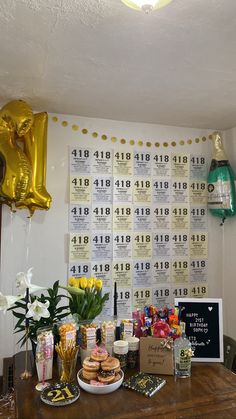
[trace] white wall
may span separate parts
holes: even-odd
[[[222,286],[224,302],[224,312],[225,322],[224,326],[226,334],[236,339],[235,305],[236,297],[236,215],[232,218],[228,218],[226,221],[222,230],[223,264]],[[225,150],[230,164],[236,175],[236,127],[232,129],[225,131],[224,135],[225,141],[224,140]]]
[[[34,266],[34,273],[33,282],[48,286],[53,284],[56,279],[66,284],[67,272],[68,246],[68,203],[69,199],[68,180],[68,145],[74,145],[88,146],[96,142],[97,146],[103,148],[119,148],[126,149],[132,146],[128,144],[112,143],[110,139],[113,135],[119,139],[150,140],[153,144],[157,141],[161,143],[181,140],[185,140],[185,146],[179,145],[165,149],[169,152],[184,152],[207,155],[211,159],[211,145],[210,141],[195,143],[195,138],[207,137],[213,131],[146,124],[131,123],[97,119],[84,118],[75,116],[57,115],[59,122],[53,122],[51,114],[49,120],[48,143],[47,188],[53,198],[52,207],[49,211],[36,211],[32,219],[27,218],[29,213],[24,210],[19,210],[14,214],[10,213],[9,207],[3,206],[2,237],[2,260],[0,284],[0,290],[5,294],[12,294],[16,273],[20,271],[26,271],[28,267]],[[222,243],[222,230],[219,225],[219,219],[209,217],[209,297],[222,297],[222,260],[223,256]],[[15,344],[16,339],[12,338],[13,322],[11,313],[7,313],[5,317],[0,312],[0,360],[4,357],[9,356],[18,349]],[[227,297],[230,301],[227,311],[228,317],[226,323],[236,336],[235,323],[232,316],[234,296],[229,291]],[[229,279],[225,278],[233,284],[233,271],[230,264],[227,270]],[[227,263],[233,258],[233,246],[230,250],[231,259],[225,252]],[[72,128],[72,124],[79,124],[80,130],[75,132]],[[82,128],[87,128],[90,133],[85,135],[80,132]],[[99,134],[98,138],[94,138],[89,134],[95,131]],[[105,142],[101,138],[102,133],[109,137]],[[230,221],[225,228],[230,236]],[[69,123],[65,128],[61,123],[64,119]],[[193,139],[193,145],[188,145],[186,139]],[[224,292],[226,297],[226,288],[224,284]],[[230,242],[233,243],[233,233]],[[164,150],[161,146],[158,150]]]

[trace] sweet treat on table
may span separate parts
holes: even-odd
[[[124,372],[127,366],[128,348],[128,342],[124,340],[118,340],[114,342],[113,350],[114,354],[114,357],[119,360],[121,369],[122,369]]]
[[[125,319],[120,321],[120,339],[123,340],[127,338],[129,336],[133,336],[133,321],[128,319]]]
[[[121,376],[120,373],[116,373],[114,378],[113,383],[114,383],[120,380]]]
[[[82,377],[92,385],[100,386],[109,384],[118,381],[121,377],[120,373],[121,369],[120,368],[120,364],[119,360],[113,357],[108,356],[107,350],[103,347],[96,347],[92,352],[90,357],[86,357],[83,362]],[[102,361],[97,361],[98,358]]]
[[[96,331],[97,327],[96,324],[93,323],[87,324],[80,325],[81,346],[81,347],[86,350],[93,349],[96,345]]]
[[[114,370],[106,371],[100,370],[97,375],[98,380],[103,383],[108,384],[114,382],[115,376],[115,372]]]
[[[97,378],[97,371],[89,371],[83,368],[82,372],[83,378],[89,381],[92,380],[96,380]]]
[[[77,359],[78,350],[78,346],[75,346],[73,340],[69,341],[66,347],[64,345],[61,341],[57,344],[55,345],[55,349],[59,356],[58,359],[59,370],[60,376],[60,382],[69,382],[73,379],[73,375],[75,370]]]
[[[61,345],[62,345],[65,350],[69,344],[73,346],[77,345],[76,344],[76,323],[73,321],[66,321],[66,320],[58,327],[59,332]]]
[[[116,322],[114,321],[103,321],[101,327],[101,341],[104,346],[112,346],[115,340],[116,332]]]
[[[83,362],[83,368],[88,371],[98,371],[100,368],[100,363],[96,361],[93,361],[90,357],[86,357]]]
[[[98,380],[104,383],[111,383],[117,381],[117,375],[120,379],[120,373],[119,375],[120,368],[120,364],[119,360],[113,357],[108,357],[106,360],[101,363],[101,369],[98,373]]]
[[[119,372],[120,370],[120,363],[118,359],[113,357],[108,357],[106,360],[101,363],[101,369],[104,371],[112,371]]]
[[[96,380],[90,380],[90,385],[92,385],[98,387],[103,387],[105,384]]]
[[[44,382],[44,381],[52,378],[53,355],[54,349],[54,338],[53,333],[51,329],[38,329],[37,337],[36,358],[36,366],[37,370],[38,378],[40,382]]]
[[[90,358],[95,361],[101,362],[106,360],[108,357],[108,353],[105,347],[100,347],[96,346],[91,352]]]

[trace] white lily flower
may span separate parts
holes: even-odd
[[[0,311],[4,311],[4,313],[5,313],[7,309],[12,308],[10,307],[14,306],[15,302],[21,299],[22,299],[23,296],[11,296],[13,295],[4,296],[0,291]]]
[[[34,267],[32,267],[28,269],[27,273],[21,272],[17,273],[16,278],[16,287],[19,291],[20,294],[25,294],[26,290],[26,288],[29,288],[29,292],[30,294],[36,292],[40,290],[44,290],[47,288],[32,284],[31,285],[31,281],[33,274],[32,272],[33,268]]]
[[[32,317],[33,317],[33,320],[38,321],[42,318],[40,317],[46,318],[50,317],[50,314],[48,310],[49,305],[49,301],[46,301],[46,303],[42,303],[36,299],[35,299],[33,303],[32,304],[30,303],[27,304],[28,311],[26,315],[27,318]]]

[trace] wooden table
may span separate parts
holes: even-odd
[[[212,419],[226,419],[231,418],[236,419],[236,375],[219,363],[192,363],[192,378],[176,379],[172,376],[165,376],[167,383],[163,388],[150,398],[127,389],[121,388],[113,393],[105,395],[93,395],[81,390],[80,398],[75,403],[65,407],[51,407],[41,402],[39,392],[34,389],[37,379],[36,374],[30,379],[24,381],[20,379],[20,373],[24,370],[23,353],[15,355],[15,383],[16,405],[16,415],[18,419],[105,419],[110,418],[123,419],[154,418],[163,419],[191,418]]]

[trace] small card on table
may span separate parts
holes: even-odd
[[[166,383],[166,380],[157,376],[140,372],[139,372],[123,382],[123,387],[133,390],[150,397],[163,387]]]

